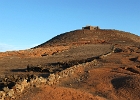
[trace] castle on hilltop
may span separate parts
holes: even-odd
[[[86,27],[82,27],[82,29],[86,29],[91,30],[100,29],[99,26],[84,26]]]

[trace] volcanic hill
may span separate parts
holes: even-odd
[[[57,36],[42,44],[35,47],[35,48],[40,47],[44,47],[65,45],[86,44],[93,44],[102,43],[119,44],[129,44],[127,45],[135,44],[139,44],[140,40],[140,37],[128,32],[121,31],[117,30],[105,29],[83,29],[85,28],[77,30],[76,30],[64,33]],[[91,27],[90,25],[89,27]]]
[[[57,36],[44,43],[30,49],[26,50],[13,51],[1,52],[0,55],[0,100],[140,100],[140,44],[140,37],[131,33],[117,30],[107,29],[101,29],[97,26],[98,27],[87,26],[80,29],[64,33]]]

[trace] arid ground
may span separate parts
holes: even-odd
[[[0,100],[140,100],[140,37],[128,32],[121,31],[115,30],[97,29],[93,30],[85,29],[76,30],[64,33],[59,35],[44,43],[40,45],[27,50],[13,51],[1,52],[0,55]]]

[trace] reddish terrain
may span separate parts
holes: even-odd
[[[140,37],[130,33],[116,30],[111,30],[97,29],[93,30],[83,29],[69,32],[59,35],[44,43],[38,46],[28,50],[14,51],[0,53],[0,66],[1,82],[0,80],[1,91],[9,91],[3,88],[6,87],[14,89],[16,87],[15,83],[22,78],[26,76],[35,75],[42,77],[48,81],[40,85],[32,84],[32,86],[28,86],[21,92],[15,92],[14,96],[9,95],[9,97],[3,96],[2,100],[8,100],[12,98],[16,100],[139,100],[140,98],[140,93],[139,95],[140,87]]]

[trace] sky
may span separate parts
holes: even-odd
[[[79,29],[80,29],[84,26],[89,25],[98,26],[102,29],[113,29],[120,30],[128,32],[130,32],[139,36],[140,36],[140,18],[140,0],[0,0],[0,52],[8,51],[13,50],[19,50],[28,49],[32,47],[36,46],[47,41],[57,35],[74,30]]]

